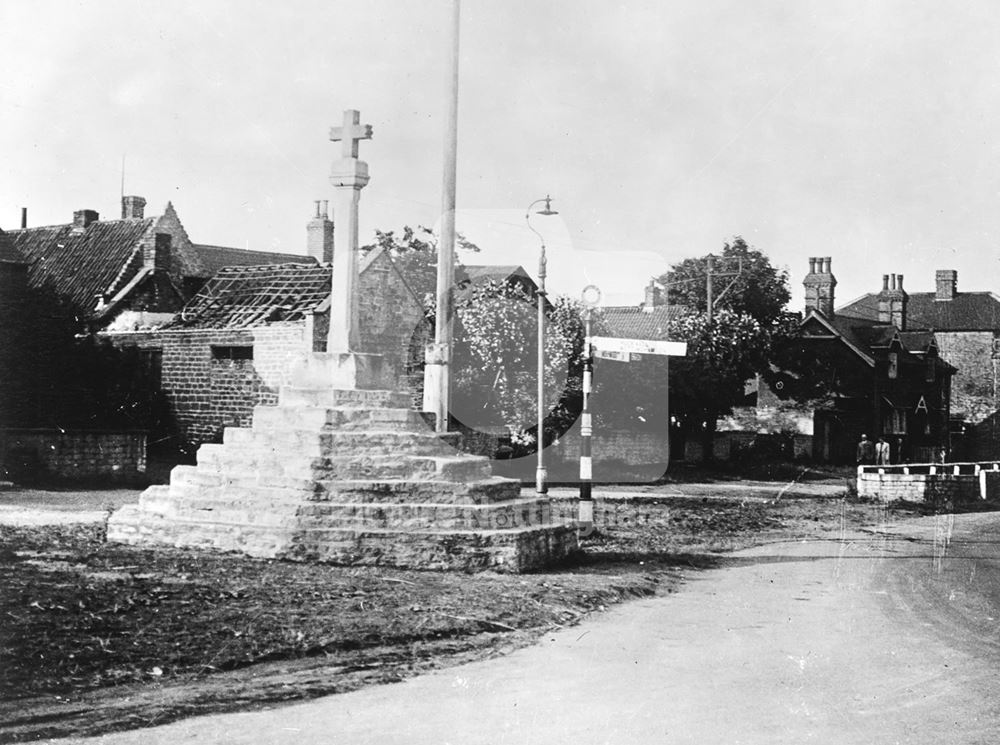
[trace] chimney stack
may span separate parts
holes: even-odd
[[[906,309],[908,297],[903,288],[903,275],[894,273],[890,275],[883,275],[883,288],[878,297],[878,323],[891,324],[901,331],[906,331]]]
[[[642,308],[643,312],[652,312],[657,307],[663,305],[663,296],[661,288],[655,279],[650,279],[645,289],[645,299]]]
[[[146,200],[140,196],[123,196],[121,202],[121,219],[142,219],[144,216],[144,208],[146,204]]]
[[[88,209],[74,211],[73,232],[82,232],[91,224],[99,220],[99,214],[97,211]]]
[[[936,286],[935,301],[950,301],[954,299],[957,294],[957,270],[937,270],[935,275],[936,281]]]
[[[837,282],[832,273],[832,257],[811,257],[809,259],[810,271],[803,281],[805,292],[805,309],[807,313],[811,310],[815,310],[829,319],[834,318],[835,290]]]
[[[328,200],[315,200],[315,215],[307,224],[307,253],[321,263],[331,263],[333,258],[334,243],[333,239],[334,231],[334,223],[329,218]]]
[[[170,270],[171,262],[172,235],[167,233],[156,233],[152,245],[147,242],[144,246],[143,264],[146,267],[165,272]]]

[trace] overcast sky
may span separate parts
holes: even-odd
[[[797,308],[808,256],[832,256],[840,303],[879,288],[882,273],[904,273],[909,291],[932,290],[934,269],[957,268],[960,290],[1000,290],[1000,176],[997,127],[1000,117],[1000,9],[990,2],[695,0],[654,1],[463,0],[458,188],[461,228],[497,263],[510,259],[534,271],[537,240],[522,227],[526,204],[551,192],[560,216],[533,220],[551,246],[553,288],[574,293],[585,280],[601,284],[614,302],[638,302],[648,275],[683,257],[708,253],[738,233],[791,272]],[[362,240],[377,228],[435,223],[439,216],[448,0],[397,1],[251,2],[110,0],[0,2],[1,138],[0,228],[17,228],[22,205],[32,225],[68,222],[74,209],[88,207],[117,218],[122,156],[126,159],[125,192],[146,197],[154,214],[171,199],[194,241],[300,253],[314,200],[332,198],[327,174],[339,148],[326,138],[345,108],[358,108],[376,136],[360,148],[373,176],[361,199]]]

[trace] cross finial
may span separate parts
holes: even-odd
[[[342,158],[347,158],[358,158],[358,144],[361,139],[371,139],[373,131],[371,125],[360,125],[360,111],[348,109],[344,111],[343,125],[339,127],[332,127],[330,131],[330,140],[342,142]]]

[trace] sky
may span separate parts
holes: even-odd
[[[550,193],[559,216],[531,218],[548,247],[551,290],[576,295],[584,283],[598,284],[609,303],[639,303],[648,278],[684,258],[718,251],[738,234],[790,272],[794,309],[800,309],[809,256],[831,256],[839,304],[881,287],[881,274],[902,273],[909,292],[933,290],[935,269],[958,269],[959,290],[1000,291],[1000,152],[1000,11],[988,1],[814,0],[653,0],[462,0],[458,183],[459,229],[484,250],[468,263],[520,263],[535,274],[539,240],[524,224],[526,205]],[[0,229],[18,228],[22,206],[31,225],[66,223],[83,207],[117,218],[124,157],[125,193],[145,196],[154,215],[170,200],[194,241],[300,254],[315,199],[333,199],[327,174],[340,149],[327,136],[347,108],[359,109],[375,136],[360,146],[373,178],[361,197],[361,234],[439,221],[450,0],[295,1],[10,0],[0,4],[0,154]]]

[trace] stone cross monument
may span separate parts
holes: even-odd
[[[330,140],[342,142],[342,158],[334,162],[330,178],[335,190],[334,218],[335,222],[332,290],[327,351],[331,353],[358,352],[359,339],[358,315],[358,207],[361,189],[369,183],[368,164],[358,159],[359,140],[372,138],[372,126],[360,124],[359,111],[349,109],[344,112],[343,125],[330,129]]]
[[[311,354],[290,372],[288,383],[281,386],[277,405],[256,405],[251,426],[225,428],[222,443],[205,443],[198,449],[197,464],[174,467],[169,484],[149,487],[137,503],[120,508],[108,521],[107,540],[126,544],[186,546],[247,553],[252,556],[337,563],[463,570],[525,571],[563,560],[577,550],[576,529],[553,512],[549,498],[521,497],[521,481],[494,476],[487,458],[464,453],[453,447],[454,439],[430,431],[421,413],[412,409],[412,394],[401,389],[381,355],[366,352],[364,336],[359,333],[358,195],[369,179],[367,164],[357,159],[359,140],[371,138],[371,126],[361,125],[358,111],[347,110],[341,127],[331,129],[330,139],[343,143],[342,158],[334,164],[331,179],[336,190],[333,271],[328,350]]]

